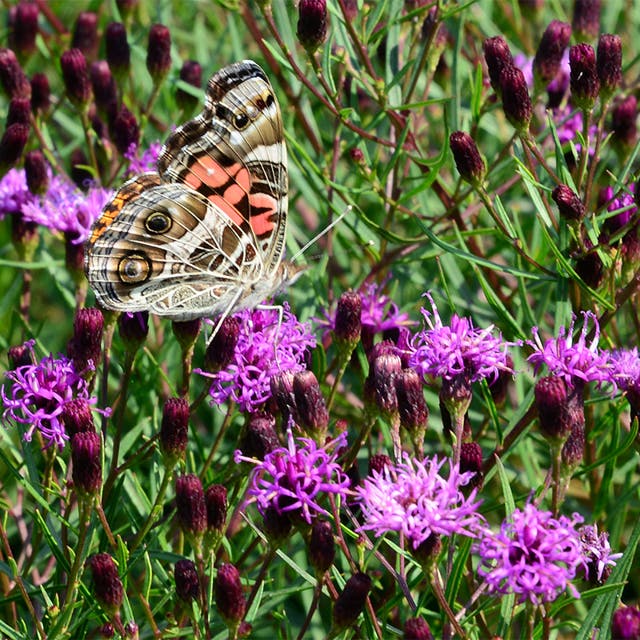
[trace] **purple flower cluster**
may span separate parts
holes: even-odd
[[[640,355],[636,346],[631,349],[623,349],[615,350],[610,353],[610,359],[612,367],[611,377],[616,387],[624,391],[640,387]]]
[[[520,602],[529,601],[535,604],[553,601],[567,589],[578,599],[579,593],[570,582],[575,578],[578,569],[585,561],[580,535],[576,527],[583,521],[580,515],[574,513],[571,519],[563,515],[555,519],[551,512],[540,510],[529,502],[523,509],[517,509],[502,523],[499,533],[485,532],[474,546],[474,550],[480,557],[479,574],[489,586],[491,592],[503,594],[513,593],[518,595]]]
[[[404,461],[394,465],[386,465],[380,470],[373,470],[357,490],[364,520],[361,530],[372,530],[377,537],[391,531],[401,532],[410,542],[414,550],[434,534],[447,536],[456,535],[475,536],[483,521],[477,511],[481,502],[476,500],[477,488],[472,489],[466,497],[460,489],[472,481],[475,472],[461,472],[449,459],[427,458],[421,461],[405,456]],[[447,461],[449,466],[449,476],[444,478],[440,471]]]
[[[579,530],[580,539],[586,575],[589,579],[593,578],[595,582],[601,583],[606,577],[606,573],[609,567],[615,566],[616,560],[622,557],[623,553],[611,553],[611,549],[607,532],[598,533],[597,525],[584,525]]]
[[[24,205],[35,200],[35,196],[29,191],[24,170],[10,169],[0,181],[0,219],[3,219],[6,215],[21,212]]]
[[[65,403],[75,398],[82,398],[94,403],[95,398],[89,398],[89,392],[86,380],[76,371],[71,360],[61,355],[56,358],[50,355],[34,365],[24,365],[5,373],[10,385],[3,385],[0,392],[4,407],[3,418],[27,426],[24,436],[24,441],[31,441],[34,431],[39,430],[48,446],[55,444],[62,448],[68,438],[61,417]]]
[[[153,172],[157,171],[157,161],[162,145],[160,141],[156,141],[151,143],[147,149],[142,154],[138,154],[139,147],[135,142],[131,144],[124,156],[128,161],[129,165],[127,170],[127,174],[132,176],[147,172]]]
[[[474,328],[472,320],[453,314],[450,325],[444,325],[431,295],[426,293],[432,309],[431,313],[425,309],[421,310],[427,327],[414,337],[410,349],[409,365],[422,375],[437,377],[447,380],[453,380],[463,375],[470,383],[486,378],[496,379],[501,371],[513,372],[507,361],[507,348],[515,343],[504,342],[501,335],[495,336],[493,324],[485,329]]]
[[[305,370],[305,356],[307,349],[315,347],[315,339],[307,323],[301,323],[290,311],[286,303],[282,309],[282,315],[276,308],[260,308],[242,311],[235,315],[240,321],[240,330],[233,360],[224,370],[214,373],[210,373],[199,369],[195,371],[211,379],[210,396],[217,405],[223,403],[230,399],[237,403],[242,411],[255,412],[271,397],[270,381],[274,375],[286,371],[293,373]]]
[[[236,463],[245,462],[256,464],[252,474],[248,493],[256,498],[259,510],[263,514],[270,508],[275,508],[280,513],[296,514],[303,518],[307,523],[311,523],[313,514],[328,512],[318,503],[327,493],[346,498],[350,481],[336,460],[340,450],[346,446],[346,436],[343,432],[337,439],[327,442],[321,449],[311,438],[294,438],[289,428],[288,433],[288,446],[278,448],[267,454],[262,462],[246,457],[236,450],[235,459]]]
[[[39,224],[55,231],[61,232],[72,238],[74,244],[82,244],[88,239],[91,227],[100,214],[104,206],[112,196],[112,191],[98,187],[90,187],[87,193],[81,191],[65,178],[58,176],[54,176],[51,181],[50,186],[45,196],[40,199],[35,199],[25,204],[22,209],[25,220]]]
[[[608,203],[606,211],[616,213],[605,221],[605,225],[608,232],[612,234],[626,225],[637,213],[637,206],[633,194],[635,190],[635,183],[628,184],[628,191],[623,192],[616,198],[614,198],[614,190],[610,186],[603,189],[598,199],[603,203]]]
[[[537,327],[532,328],[533,338],[526,343],[535,350],[528,359],[532,364],[536,373],[546,364],[551,374],[562,377],[566,384],[572,388],[579,384],[594,382],[600,384],[607,382],[614,384],[613,369],[609,352],[605,350],[600,350],[598,346],[600,331],[598,320],[592,312],[583,312],[584,319],[583,326],[578,339],[574,342],[573,332],[576,319],[574,315],[568,329],[561,325],[557,338],[550,338],[543,343]],[[590,321],[594,324],[593,338],[587,344],[587,336]]]

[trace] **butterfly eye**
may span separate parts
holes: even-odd
[[[234,124],[236,128],[240,130],[246,127],[249,122],[249,117],[243,112],[236,115],[234,119]]]
[[[145,227],[150,234],[162,234],[167,232],[172,227],[172,220],[170,216],[162,212],[155,212],[148,216],[145,221]]]
[[[148,259],[144,255],[136,254],[131,254],[121,259],[118,266],[118,273],[122,282],[126,284],[138,284],[146,281],[151,276],[151,265]]]

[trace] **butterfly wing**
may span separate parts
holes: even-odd
[[[106,308],[123,311],[147,310],[177,320],[182,320],[228,312],[233,308],[253,306],[277,290],[286,276],[281,264],[286,230],[287,196],[286,148],[284,144],[280,110],[271,86],[262,69],[250,60],[225,67],[210,79],[203,112],[176,130],[164,145],[158,160],[159,175],[145,174],[126,182],[105,209],[95,225],[87,246],[86,273],[98,300]]]

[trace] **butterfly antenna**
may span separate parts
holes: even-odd
[[[308,248],[314,244],[321,238],[325,235],[334,227],[353,209],[352,205],[348,205],[342,213],[325,228],[318,234],[306,243],[302,248],[297,251],[289,261],[290,262],[295,262]]]

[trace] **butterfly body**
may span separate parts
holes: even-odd
[[[85,264],[88,280],[101,306],[116,311],[147,311],[179,321],[222,314],[255,306],[281,289],[301,269],[283,261],[286,230],[287,202],[287,160],[279,106],[266,75],[255,62],[245,61],[228,66],[214,75],[209,82],[204,109],[196,118],[177,128],[165,142],[158,159],[158,173],[146,173],[128,180],[108,203],[93,228],[87,246]]]

